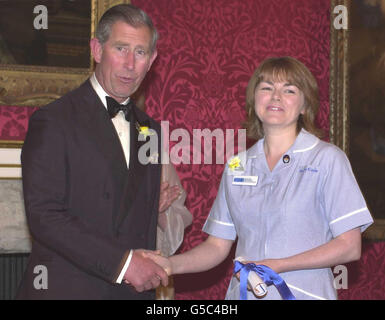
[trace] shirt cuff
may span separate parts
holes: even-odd
[[[121,283],[126,272],[126,271],[128,268],[132,258],[133,252],[133,250],[130,250],[130,252],[124,265],[116,281],[116,283]]]

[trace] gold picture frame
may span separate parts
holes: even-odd
[[[331,0],[331,39],[330,64],[330,141],[342,149],[349,157],[351,146],[350,136],[351,124],[350,118],[351,116],[351,61],[352,52],[351,45],[352,37],[351,22],[352,2],[349,0]],[[364,232],[364,238],[371,240],[385,240],[385,219],[378,219],[374,217],[375,223]],[[333,24],[336,15],[333,11],[337,5],[341,5],[347,8],[348,16],[348,28],[336,29]]]

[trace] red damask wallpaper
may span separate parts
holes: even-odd
[[[373,242],[363,243],[362,250],[362,255],[360,260],[346,265],[348,269],[348,286],[346,290],[342,289],[338,290],[338,298],[342,300],[385,300],[385,242]]]
[[[25,137],[27,131],[28,125],[28,119],[37,108],[35,107],[4,106],[0,106],[0,140],[13,141],[23,141]]]
[[[251,75],[260,62],[266,57],[290,55],[299,59],[309,67],[316,77],[320,86],[321,108],[318,120],[319,125],[327,131],[329,127],[328,112],[330,25],[330,2],[325,0],[268,0],[264,1],[248,0],[159,0],[155,1],[143,0],[133,0],[132,3],[144,9],[152,18],[160,34],[158,49],[158,57],[147,80],[146,93],[147,112],[159,121],[166,120],[170,121],[170,131],[174,128],[184,128],[192,135],[194,129],[239,129],[245,117],[244,104],[246,86]],[[223,169],[223,164],[203,165],[182,164],[177,166],[177,171],[188,194],[187,205],[194,217],[193,225],[188,228],[184,242],[180,250],[184,251],[194,247],[204,240],[206,236],[201,230],[215,198]],[[176,299],[223,299],[231,272],[232,262],[230,258],[216,268],[206,273],[179,276],[175,277]]]

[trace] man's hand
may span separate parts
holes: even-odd
[[[134,250],[131,261],[123,279],[125,283],[132,285],[136,291],[141,292],[157,288],[161,283],[164,287],[168,285],[168,276],[165,270],[145,255],[146,250]]]

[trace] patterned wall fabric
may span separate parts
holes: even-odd
[[[330,25],[330,2],[325,0],[259,0],[159,0],[155,1],[143,0],[133,0],[132,3],[144,9],[152,18],[160,34],[158,49],[158,57],[147,80],[146,87],[146,100],[147,112],[159,121],[167,119],[170,123],[170,130],[183,127],[192,137],[193,129],[238,129],[245,118],[244,104],[246,86],[251,75],[260,62],[268,56],[294,56],[307,65],[316,77],[320,88],[321,108],[318,119],[319,126],[327,131],[329,127],[328,112]],[[188,194],[187,205],[194,217],[193,225],[188,228],[181,252],[194,247],[204,240],[206,236],[201,230],[215,198],[223,170],[223,164],[182,164],[177,166],[177,171]],[[224,263],[211,271],[200,274],[179,276],[175,277],[176,299],[223,299],[228,282],[232,264],[230,256]]]
[[[348,285],[347,290],[342,289],[338,291],[338,298],[342,300],[385,300],[385,241],[380,242],[364,242],[362,248],[362,254],[360,260],[346,265],[348,270]]]
[[[23,141],[25,137],[27,131],[28,125],[28,119],[37,108],[35,107],[4,106],[0,106],[0,140],[15,141]]]

